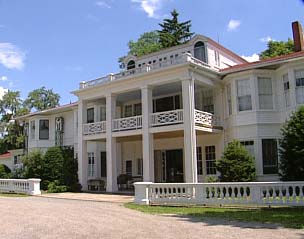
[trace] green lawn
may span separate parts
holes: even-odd
[[[0,193],[0,197],[25,197],[30,196],[25,194],[10,193]]]
[[[201,219],[202,221],[206,218],[219,218],[231,221],[257,222],[264,223],[276,223],[280,224],[285,227],[291,228],[304,229],[304,207],[290,208],[257,208],[253,209],[245,208],[222,208],[200,207],[184,207],[162,206],[153,206],[137,205],[133,203],[126,203],[125,207],[136,210],[146,213],[157,214],[173,214],[183,216],[195,217]]]

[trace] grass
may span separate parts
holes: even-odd
[[[30,195],[15,193],[0,193],[0,197],[27,197]]]
[[[289,228],[304,229],[304,207],[290,208],[256,208],[252,209],[246,208],[233,208],[199,207],[195,206],[191,207],[184,207],[162,206],[153,206],[139,205],[132,203],[126,203],[125,207],[136,210],[146,213],[155,214],[173,214],[178,216],[187,217],[194,217],[203,221],[204,219],[209,218],[218,218],[230,221],[256,222],[263,223],[279,224],[285,227]]]

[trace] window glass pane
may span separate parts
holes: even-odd
[[[142,175],[143,167],[142,160],[143,159],[139,158],[137,160],[137,169],[138,175]]]
[[[290,106],[290,87],[289,83],[288,74],[284,74],[283,77],[283,82],[284,92],[285,106],[288,107]]]
[[[105,177],[107,176],[106,163],[106,152],[101,152],[101,177]]]
[[[180,100],[180,95],[176,95],[174,98],[175,102],[175,106],[174,109],[181,109]]]
[[[211,90],[206,90],[202,92],[202,97],[203,97],[202,101],[203,107],[203,111],[208,112],[214,114],[214,110],[213,95],[213,91]]]
[[[273,107],[272,87],[272,83],[271,78],[266,78],[258,77],[258,85],[259,99],[259,103],[260,109],[272,109]]]
[[[248,79],[244,80],[238,80],[237,83],[237,87],[238,103],[238,107],[239,111],[252,110],[251,95],[250,80]]]
[[[206,62],[205,48],[205,44],[202,42],[197,42],[194,46],[194,56],[195,58],[204,62]]]
[[[134,116],[141,115],[142,115],[142,104],[140,103],[136,104],[134,104]]]
[[[156,112],[160,112],[174,110],[174,99],[171,95],[170,97],[166,97],[157,99],[155,101],[156,108]]]
[[[126,174],[128,175],[132,175],[132,161],[131,160],[127,160],[126,163]]]
[[[94,123],[94,108],[90,108],[88,109],[87,110],[87,123]]]
[[[94,168],[95,170],[95,157],[94,152],[88,152],[88,177],[94,177],[95,173],[94,170],[95,172]]]
[[[49,139],[49,120],[40,120],[39,123],[39,139]]]
[[[35,139],[35,121],[30,121],[30,137],[31,139]]]
[[[206,174],[208,175],[212,174],[210,175],[216,174],[216,165],[215,167],[216,159],[215,150],[215,146],[206,146],[205,149],[206,168]]]
[[[106,107],[105,106],[101,106],[100,109],[100,121],[106,121]]]
[[[231,93],[231,84],[228,84],[226,89],[227,93],[227,100],[228,110],[228,114],[231,115],[232,113],[232,108]]]
[[[197,174],[199,175],[203,175],[203,171],[202,158],[202,149],[201,147],[197,147]]]
[[[132,105],[125,105],[124,110],[125,108],[125,117],[131,117],[132,115]]]
[[[303,104],[304,102],[304,70],[296,70],[295,73],[296,89],[296,100],[297,104]]]
[[[278,163],[277,140],[275,139],[262,139],[262,146],[263,166],[263,173],[266,174],[277,174],[278,172]]]

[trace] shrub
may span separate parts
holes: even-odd
[[[64,185],[60,185],[60,181],[58,180],[53,181],[55,182],[50,182],[47,187],[47,191],[50,193],[59,193],[66,192],[68,188],[66,188],[68,187]]]
[[[256,178],[254,159],[246,149],[245,147],[241,145],[239,141],[234,140],[233,142],[229,143],[225,149],[221,158],[216,164],[217,169],[220,173],[220,181],[225,182],[243,182],[254,181]]]
[[[283,126],[281,130],[282,138],[280,141],[280,164],[279,162],[280,174],[281,180],[286,181],[304,181],[304,120],[304,106],[301,106],[296,112],[292,114],[289,120]]]
[[[0,178],[5,179],[11,178],[11,171],[6,165],[2,164],[0,164]]]
[[[40,150],[33,150],[23,157],[22,160],[24,168],[24,172],[23,173],[25,178],[39,178],[43,180],[43,176],[44,156],[43,152]]]

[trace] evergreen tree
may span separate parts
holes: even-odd
[[[254,181],[256,178],[254,159],[246,149],[245,147],[241,145],[239,141],[234,140],[233,142],[229,143],[225,149],[221,158],[216,164],[216,168],[220,173],[220,181],[225,182],[245,182]]]
[[[296,112],[292,114],[289,120],[283,126],[281,130],[282,135],[282,139],[280,141],[280,162],[279,166],[281,179],[284,181],[304,181],[304,106],[301,106]]]
[[[158,30],[159,34],[160,42],[163,48],[171,47],[185,43],[190,40],[194,33],[190,32],[191,25],[191,21],[189,20],[184,22],[180,22],[178,21],[178,17],[179,13],[174,9],[171,13],[172,17],[172,19],[165,19],[164,18],[163,23],[159,24],[162,28],[159,32]]]

